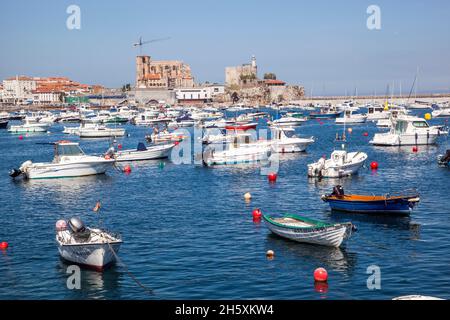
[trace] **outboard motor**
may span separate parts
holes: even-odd
[[[340,185],[333,187],[333,191],[332,195],[335,196],[339,197],[344,196],[344,190],[342,186]]]
[[[68,225],[73,236],[78,242],[85,242],[89,240],[90,236],[90,232],[85,226],[83,222],[80,218],[76,217],[69,218]]]
[[[86,230],[85,226],[83,222],[80,218],[77,217],[73,217],[69,219],[68,224],[70,228],[73,233],[78,233],[83,232]]]
[[[15,178],[19,176],[23,173],[20,169],[12,169],[9,174],[12,178]]]

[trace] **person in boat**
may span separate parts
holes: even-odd
[[[105,156],[106,157],[113,158],[115,153],[115,149],[113,145],[106,151]]]
[[[345,193],[344,194],[344,190],[342,186],[340,185],[338,185],[333,188],[333,191],[330,196],[341,197],[343,197]]]

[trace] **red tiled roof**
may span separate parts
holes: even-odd
[[[144,76],[144,79],[147,80],[159,80],[161,79],[161,75],[159,74],[148,74]]]
[[[285,85],[286,83],[284,81],[278,80],[265,80],[265,83],[269,85]]]

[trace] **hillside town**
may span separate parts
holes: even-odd
[[[237,66],[226,67],[224,71],[224,84],[206,82],[202,83],[196,82],[190,66],[182,61],[176,60],[153,60],[149,55],[136,56],[136,76],[134,85],[125,85],[121,88],[107,88],[98,84],[83,84],[63,76],[38,77],[34,76],[16,75],[6,79],[0,85],[0,102],[3,107],[24,106],[62,106],[83,101],[106,106],[110,106],[125,100],[136,105],[144,105],[150,103],[202,105],[211,104],[232,104],[237,102],[250,105],[263,105],[298,100],[304,97],[304,88],[299,85],[289,85],[285,82],[276,78],[275,73],[265,73],[259,76],[256,57],[252,56],[250,62]]]

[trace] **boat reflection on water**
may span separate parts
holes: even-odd
[[[356,254],[347,252],[344,244],[344,247],[337,248],[300,243],[281,238],[271,233],[270,233],[267,238],[268,245],[266,245],[276,252],[283,252],[283,255],[290,255],[294,258],[298,258],[302,260],[298,265],[311,265],[315,266],[320,265],[326,268],[349,275],[353,273],[356,263]],[[281,254],[277,254],[278,258]],[[307,272],[311,272],[309,268]]]
[[[312,194],[318,194],[317,198],[319,201],[322,194],[328,194],[330,190],[332,190],[335,186],[339,185],[345,188],[344,190],[350,189],[356,183],[361,183],[365,180],[364,173],[360,170],[361,175],[359,174],[347,177],[341,178],[325,178],[321,179],[315,178],[308,178],[308,182],[307,186],[309,190],[310,190]]]
[[[72,300],[79,299],[113,299],[117,296],[117,291],[120,290],[120,283],[123,282],[124,275],[119,271],[119,267],[115,264],[103,272],[98,272],[80,267],[80,289],[71,289],[67,286],[74,283],[70,277],[74,277],[74,272],[68,268],[72,265],[61,259],[59,259],[57,269],[61,277],[62,285],[67,288],[68,299]]]
[[[411,157],[413,155],[423,155],[423,156],[432,154],[433,155],[437,152],[439,148],[438,145],[421,145],[417,146],[417,152],[413,152],[413,150],[414,146],[409,145],[411,146],[391,146],[385,147],[377,146],[373,146],[373,149],[378,152],[381,152],[393,155],[394,154],[398,154],[407,155]]]
[[[417,223],[413,222],[410,216],[403,216],[376,214],[369,214],[347,213],[332,210],[330,214],[334,221],[339,222],[343,222],[352,221],[358,228],[358,224],[370,224],[382,228],[390,229],[398,231],[410,231],[409,239],[414,240],[420,240],[421,225]]]
[[[25,193],[28,193],[41,196],[51,194],[54,200],[60,198],[63,202],[67,200],[69,193],[71,200],[82,199],[86,197],[86,195],[98,189],[99,184],[105,185],[107,187],[113,184],[114,178],[106,174],[98,175],[81,177],[71,178],[50,179],[12,180],[13,183],[20,184],[20,187],[23,188]]]

